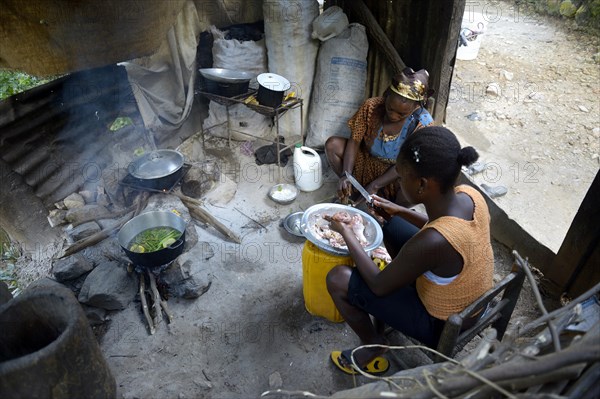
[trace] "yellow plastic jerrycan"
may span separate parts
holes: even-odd
[[[306,308],[309,313],[316,316],[320,316],[334,322],[342,322],[344,320],[337,309],[326,287],[326,274],[334,267],[341,264],[354,265],[351,256],[341,256],[328,253],[320,249],[311,242],[307,240],[304,245],[302,253],[303,281],[303,294]]]

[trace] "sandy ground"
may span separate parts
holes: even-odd
[[[267,389],[304,390],[323,395],[369,382],[361,378],[355,380],[337,371],[328,360],[330,350],[353,347],[359,342],[345,324],[335,324],[307,313],[303,304],[301,258],[302,240],[289,236],[278,224],[286,215],[332,197],[335,180],[326,168],[326,184],[314,193],[303,193],[289,206],[276,205],[265,196],[269,188],[278,181],[274,166],[256,166],[251,158],[240,154],[239,147],[229,149],[213,140],[206,155],[220,158],[224,168],[238,177],[238,193],[225,208],[210,207],[211,212],[224,223],[243,235],[242,245],[232,245],[211,229],[197,228],[199,239],[214,248],[215,256],[204,262],[203,245],[197,245],[197,271],[208,268],[214,282],[206,294],[194,301],[169,300],[176,321],[170,326],[162,324],[154,337],[147,334],[137,303],[114,315],[100,343],[118,382],[119,397],[132,398],[200,397],[223,398],[257,397]],[[453,99],[449,106],[447,123],[465,143],[477,147],[488,169],[474,177],[475,182],[507,186],[508,194],[495,200],[513,218],[549,248],[557,250],[582,199],[598,168],[598,66],[592,60],[598,42],[574,33],[552,21],[517,18],[506,14],[487,26],[477,60],[458,61],[453,82]],[[537,313],[530,286],[526,283],[513,319],[535,317]],[[509,249],[494,243],[497,277],[507,273],[511,263]],[[496,97],[486,94],[486,87],[495,82],[501,94]],[[285,179],[291,183],[292,170],[290,165],[283,170]],[[392,372],[400,368],[392,361]],[[258,226],[249,217],[260,222],[265,228]]]
[[[243,237],[241,245],[232,244],[212,229],[197,228],[200,242],[192,251],[192,255],[197,258],[193,272],[209,271],[213,282],[208,292],[196,300],[168,300],[176,321],[172,325],[161,324],[153,337],[147,333],[138,302],[132,303],[126,310],[112,314],[112,319],[101,339],[101,347],[118,382],[118,396],[126,398],[194,398],[199,397],[222,398],[238,398],[257,397],[268,389],[303,390],[326,395],[369,382],[365,377],[354,379],[338,371],[329,361],[330,350],[352,348],[360,343],[345,323],[336,324],[319,317],[312,316],[305,310],[302,291],[302,240],[289,235],[278,223],[288,214],[333,197],[336,182],[330,170],[326,170],[324,187],[312,193],[301,193],[291,205],[277,205],[267,197],[268,188],[279,181],[274,166],[255,166],[253,158],[240,154],[238,145],[231,150],[211,139],[214,151],[206,151],[207,155],[218,154],[223,170],[239,173],[238,190],[233,200],[222,208],[207,206],[216,217]],[[512,257],[504,246],[495,244],[498,277],[508,274]],[[531,295],[527,290],[517,312],[528,318],[536,314]],[[283,170],[283,179],[291,182],[292,171],[291,162]],[[205,261],[208,244],[215,256]],[[392,372],[399,371],[401,367],[392,360]],[[266,227],[260,228],[250,217]]]
[[[483,15],[477,13],[482,8],[473,7],[466,17],[475,21],[482,20],[487,25],[476,60],[465,61],[457,60],[451,95],[451,101],[447,110],[447,125],[467,144],[475,146],[487,168],[473,178],[477,184],[502,185],[509,189],[507,194],[496,199],[497,203],[535,238],[555,252],[559,249],[572,220],[600,166],[600,67],[593,57],[599,53],[598,38],[586,36],[571,29],[563,22],[523,13],[517,15],[509,4],[501,2]],[[489,85],[495,85],[498,96],[486,92]]]
[[[168,299],[175,319],[172,324],[161,323],[155,336],[148,335],[139,302],[134,302],[124,311],[111,313],[111,322],[97,332],[103,352],[117,381],[119,398],[255,398],[268,389],[302,390],[324,395],[369,382],[362,377],[355,379],[338,371],[329,361],[330,350],[352,348],[360,342],[344,323],[335,324],[311,315],[305,310],[302,292],[302,240],[292,237],[280,227],[280,221],[288,214],[328,200],[333,196],[336,180],[325,166],[325,185],[313,193],[303,193],[290,205],[278,205],[267,198],[268,189],[280,180],[275,166],[256,166],[253,158],[242,154],[238,143],[230,150],[222,140],[211,139],[207,144],[206,157],[217,159],[224,173],[238,182],[238,190],[232,201],[222,207],[206,206],[214,216],[242,236],[242,245],[232,244],[212,228],[196,227],[200,242],[189,254],[197,258],[192,271],[211,274],[212,284],[207,293],[195,300]],[[548,21],[516,21],[508,16],[489,24],[478,58],[473,61],[458,61],[454,81],[453,99],[448,110],[448,125],[459,134],[462,141],[477,148],[489,169],[475,177],[475,182],[507,185],[508,194],[496,200],[513,217],[536,237],[556,251],[576,210],[598,168],[598,67],[590,58],[597,49],[597,42],[584,39]],[[526,282],[513,319],[532,319],[538,314],[530,287]],[[509,249],[494,242],[497,278],[508,273],[512,260]],[[493,98],[486,94],[487,84],[498,82],[502,95]],[[284,181],[292,182],[293,170],[290,163],[283,171]],[[512,80],[500,77],[503,70],[512,73]],[[391,360],[391,372],[400,371],[399,365]],[[466,117],[476,112],[482,120],[471,120]]]

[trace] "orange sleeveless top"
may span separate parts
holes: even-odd
[[[494,260],[490,237],[490,219],[488,207],[482,195],[476,190],[470,186],[462,185],[455,188],[455,193],[465,193],[473,200],[474,206],[473,220],[466,220],[451,216],[444,216],[426,224],[423,229],[431,228],[440,233],[461,256],[463,260],[463,269],[453,281],[446,285],[437,285],[422,275],[416,279],[416,288],[419,296],[430,315],[445,321],[450,315],[462,311],[484,293],[493,287]]]

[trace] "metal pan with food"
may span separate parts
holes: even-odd
[[[325,219],[325,216],[345,219],[350,223],[357,238],[365,250],[369,252],[380,246],[383,240],[383,232],[378,222],[370,215],[358,209],[344,205],[327,203],[325,204],[318,204],[309,208],[304,212],[301,223],[301,228],[305,237],[319,248],[329,253],[342,256],[350,254],[340,234],[330,229],[330,222]]]
[[[185,220],[172,212],[164,211],[151,211],[139,215],[124,224],[117,236],[119,244],[132,263],[136,265],[151,268],[167,264],[176,259],[183,251],[185,240],[185,233],[186,225]]]

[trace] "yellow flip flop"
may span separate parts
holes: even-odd
[[[359,373],[352,364],[350,357],[353,350],[347,350],[343,351],[332,351],[330,357],[331,361],[342,371],[348,374],[353,375],[359,374]],[[376,375],[385,373],[389,368],[389,361],[384,357],[378,356],[361,369],[363,371],[370,374]],[[342,356],[349,366],[344,366],[341,362]]]

